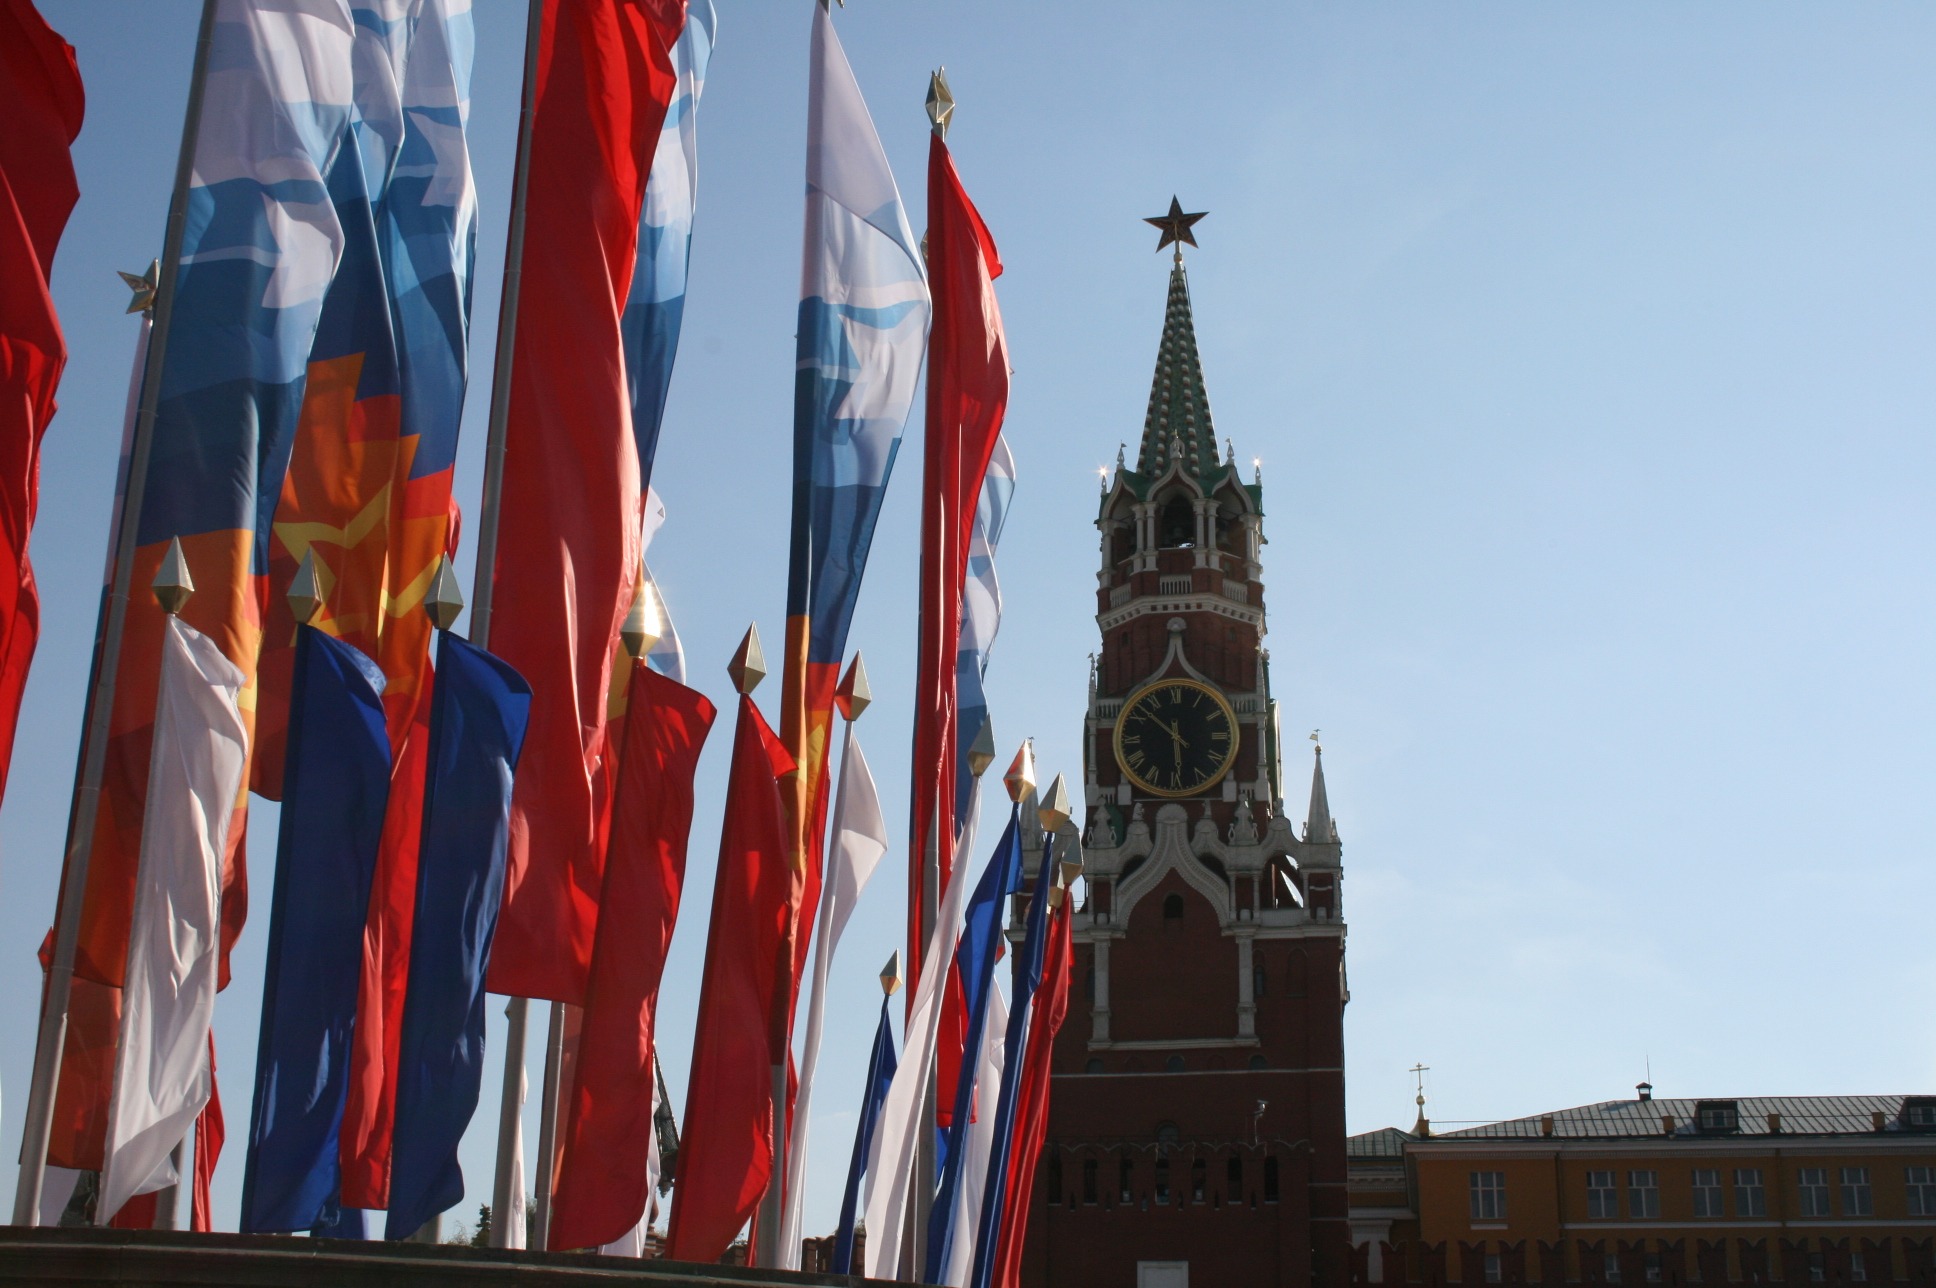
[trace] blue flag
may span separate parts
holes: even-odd
[[[1045,838],[1041,866],[1028,912],[1026,940],[1018,970],[1006,1037],[1006,1055],[982,1201],[982,1209],[969,1288],[990,1288],[1005,1196],[1007,1170],[1014,1143],[1014,1130],[1021,1073],[1026,1063],[1026,1038],[1031,1018],[1033,996],[1041,981],[1046,946],[1050,888],[1056,865],[1054,856],[1055,838],[1052,833]]]
[[[1005,897],[1020,885],[1022,874],[1019,804],[1011,808],[1011,818],[970,899],[954,963],[961,982],[967,1026],[949,1126],[944,1131],[938,1192],[930,1214],[924,1282],[940,1284],[955,1235],[956,1200],[976,1089],[976,1076],[986,1023],[988,991],[993,982]]]
[[[272,900],[253,1105],[245,1164],[240,1230],[245,1233],[286,1233],[312,1229],[336,1203],[340,1177],[338,1139],[348,1086],[348,1054],[358,999],[367,908],[388,796],[392,758],[381,697],[383,674],[364,653],[306,624],[298,628],[283,802]]]
[[[485,977],[502,897],[513,779],[530,711],[530,689],[512,667],[448,632],[442,632],[431,702],[430,738],[411,960],[400,1041],[387,1239],[403,1239],[463,1198],[464,1182],[457,1158],[458,1144],[477,1106],[484,1054]]]
[[[830,1270],[836,1274],[852,1274],[856,1220],[861,1185],[878,1119],[898,1065],[889,1013],[890,994],[883,1001],[867,1072],[863,1102],[843,1200]]]

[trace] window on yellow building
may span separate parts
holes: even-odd
[[[1924,1166],[1905,1167],[1905,1186],[1907,1194],[1907,1213],[1913,1216],[1936,1216],[1936,1167]]]
[[[1486,1253],[1483,1262],[1485,1282],[1489,1284],[1498,1284],[1503,1282],[1503,1274],[1502,1259],[1499,1253]]]
[[[1609,1283],[1619,1283],[1621,1279],[1620,1264],[1618,1255],[1612,1251],[1604,1254],[1603,1264],[1605,1281]]]
[[[1589,1171],[1586,1175],[1587,1197],[1587,1216],[1592,1219],[1612,1219],[1618,1217],[1617,1196],[1613,1171]]]
[[[1719,1218],[1724,1215],[1720,1173],[1718,1169],[1693,1169],[1692,1174],[1692,1187],[1693,1213],[1695,1217]]]
[[[1860,1283],[1868,1280],[1864,1253],[1860,1251],[1852,1251],[1849,1255],[1849,1272],[1851,1281]]]
[[[1657,1172],[1653,1170],[1630,1170],[1627,1175],[1628,1187],[1629,1217],[1633,1219],[1657,1219],[1660,1214],[1658,1181]]]
[[[1473,1221],[1504,1221],[1506,1217],[1505,1173],[1498,1171],[1474,1171],[1469,1174],[1470,1196],[1470,1216]]]
[[[1735,1214],[1737,1218],[1762,1217],[1766,1216],[1766,1197],[1761,1170],[1757,1168],[1740,1168],[1733,1171],[1735,1195]]]
[[[1870,1216],[1874,1213],[1873,1199],[1868,1169],[1864,1167],[1839,1169],[1842,1207],[1844,1216]]]
[[[1806,1217],[1825,1217],[1831,1215],[1826,1168],[1800,1168],[1797,1177],[1797,1190],[1800,1215]]]

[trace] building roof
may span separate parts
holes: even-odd
[[[1351,1159],[1402,1159],[1404,1145],[1416,1139],[1412,1133],[1396,1128],[1385,1128],[1347,1137],[1347,1157]]]
[[[1201,481],[1208,481],[1222,472],[1194,328],[1186,274],[1179,255],[1171,272],[1164,325],[1136,467],[1138,473],[1151,477],[1162,474],[1170,461],[1173,442],[1180,445],[1187,470]]]
[[[1901,1131],[1905,1095],[1822,1096],[1619,1099],[1450,1131],[1433,1131],[1432,1139],[1459,1141],[1482,1139],[1578,1139],[1662,1138],[1663,1117],[1673,1117],[1675,1136],[1699,1137],[1698,1110],[1702,1104],[1733,1103],[1737,1110],[1737,1130],[1726,1134],[1739,1137],[1874,1134],[1874,1114],[1882,1113],[1886,1131]],[[1779,1115],[1779,1132],[1770,1131],[1770,1114]],[[1553,1126],[1550,1138],[1545,1132],[1543,1119],[1550,1116]]]

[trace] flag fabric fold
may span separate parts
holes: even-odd
[[[212,1091],[210,1038],[219,958],[221,860],[246,764],[246,727],[237,703],[247,678],[208,637],[172,616],[165,620],[148,782],[153,786],[144,823],[122,996],[121,1022],[96,1216],[105,1225],[129,1198],[175,1182],[169,1154],[186,1138]]]
[[[957,668],[970,540],[983,481],[1001,427],[1009,386],[1006,344],[993,282],[1003,269],[992,237],[962,186],[946,144],[937,131],[929,140],[927,255],[934,321],[928,348],[920,558],[920,578],[911,797],[908,902],[908,952],[914,962],[924,939],[928,847],[937,846],[936,874],[944,889],[952,877],[957,777]],[[950,1087],[963,1054],[946,1040],[939,1061]]]
[[[850,722],[846,730],[833,814],[831,848],[815,939],[806,1028],[790,1131],[783,1203],[780,1269],[798,1269],[805,1202],[808,1136],[814,1084],[825,1016],[827,984],[834,952],[862,892],[888,847],[887,831],[874,781]]]
[[[978,1090],[988,1092],[976,1079],[1001,940],[1003,915],[1009,895],[1017,889],[1023,872],[1019,804],[1012,807],[1010,820],[969,900],[953,967],[957,986],[948,997],[967,1021],[959,1037],[948,1033],[945,1007],[941,1040],[952,1040],[958,1069],[967,1071],[968,1077],[937,1077],[937,1096],[950,1108],[945,1124],[936,1195],[930,1215],[926,1247],[925,1282],[939,1283],[951,1259],[953,1241],[960,1236],[956,1203],[966,1164],[965,1151]]]
[[[240,1224],[243,1233],[287,1233],[311,1230],[340,1194],[339,1136],[348,1089],[350,1041],[357,1010],[367,912],[390,785],[390,743],[385,729],[381,671],[361,651],[306,624],[298,632],[285,776]]]
[[[8,125],[0,134],[0,796],[4,795],[22,695],[39,634],[39,597],[29,559],[29,540],[37,509],[40,444],[56,408],[55,397],[67,353],[49,285],[58,242],[79,192],[69,149],[81,129],[86,100],[73,49],[44,20],[29,0],[7,0],[0,4],[0,102],[7,103]]]
[[[974,1120],[962,1147],[962,1165],[954,1205],[954,1232],[947,1261],[937,1282],[952,1288],[963,1288],[971,1272],[988,1159],[992,1153],[995,1115],[986,1111]],[[974,1076],[977,1087],[998,1088],[1005,1065],[1005,1034],[1008,1016],[1007,1002],[999,988],[990,988],[987,995],[984,1039]]]
[[[589,0],[545,8],[526,196],[524,244],[544,269],[523,276],[514,348],[493,583],[492,648],[533,684],[529,758],[516,786],[501,926],[489,974],[494,992],[582,1004],[588,977],[603,863],[599,762],[605,753],[606,705],[619,629],[634,596],[640,558],[643,495],[620,319],[635,267],[642,201],[675,82],[672,52],[685,20],[686,0]]]
[[[553,1250],[604,1246],[636,1227],[649,1205],[654,1142],[654,1034],[659,986],[679,909],[694,805],[693,774],[715,713],[706,697],[634,662],[624,723],[591,974],[565,1112],[562,1155],[547,1242]]]
[[[771,1178],[775,1145],[772,1065],[783,1056],[770,1042],[770,1025],[782,978],[774,966],[783,947],[790,886],[779,782],[795,765],[752,701],[744,694],[740,700],[681,1138],[665,1255],[679,1261],[716,1262],[755,1210]]]
[[[789,998],[797,994],[820,893],[833,697],[875,527],[920,373],[929,315],[926,278],[890,167],[825,4],[813,5],[808,98],[808,139],[801,298],[797,320],[792,503],[781,725],[786,747],[799,768],[786,793],[793,878]],[[781,1046],[790,1043],[790,1030],[776,1035]],[[790,1023],[791,1005],[779,1021]]]
[[[1013,1143],[1007,1165],[1003,1213],[998,1228],[992,1288],[1019,1288],[1021,1258],[1025,1242],[1037,1160],[1043,1147],[1051,1089],[1051,1065],[1054,1040],[1067,1014],[1071,975],[1073,894],[1069,894],[1051,913],[1042,975],[1035,997],[1027,1040],[1026,1063],[1021,1075]]]
[[[410,970],[400,1041],[395,1129],[385,1236],[403,1239],[463,1198],[464,1186],[456,1149],[477,1104],[484,1052],[484,979],[499,915],[514,777],[520,759],[531,702],[530,688],[507,663],[447,632],[441,632],[428,742],[428,762]]]
[[[217,1075],[213,1035],[211,1030],[209,1047],[210,1096],[196,1120],[194,1132],[194,1156],[191,1191],[191,1232],[206,1233],[213,1230],[212,1201],[211,1191],[213,1175],[226,1140],[226,1127]]]
[[[1016,484],[1016,466],[1004,436],[998,436],[984,479],[970,539],[967,578],[964,585],[959,646],[956,661],[956,828],[960,828],[972,778],[968,754],[989,712],[984,685],[991,650],[1000,625],[1002,598],[994,560]]]
[[[842,1205],[829,1270],[836,1274],[853,1274],[853,1249],[862,1182],[866,1175],[872,1142],[898,1063],[894,1045],[890,1011],[891,994],[883,998],[864,1083],[862,1103],[844,1191]]]
[[[865,1273],[870,1277],[890,1277],[896,1274],[904,1244],[909,1207],[913,1200],[915,1161],[920,1132],[933,1130],[932,1117],[922,1112],[933,1069],[943,1000],[962,921],[969,883],[951,882],[929,936],[924,964],[906,1024],[902,1056],[891,1085],[871,1147],[867,1168]],[[979,782],[975,780],[965,827],[955,846],[958,851],[972,851],[979,801]]]
[[[1041,863],[1028,908],[1025,938],[1017,968],[1005,1042],[1005,1062],[997,1101],[972,1268],[968,1281],[970,1288],[989,1288],[995,1271],[1002,1219],[1007,1213],[1009,1162],[1015,1151],[1015,1127],[1018,1117],[1021,1074],[1029,1059],[1030,1021],[1035,994],[1042,977],[1047,935],[1049,895],[1056,874],[1056,835],[1048,833],[1044,840]]]

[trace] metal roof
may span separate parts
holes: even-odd
[[[1627,1099],[1601,1102],[1552,1112],[1553,1129],[1550,1138],[1543,1130],[1542,1119],[1550,1115],[1535,1115],[1449,1131],[1433,1131],[1433,1140],[1506,1139],[1575,1139],[1662,1138],[1663,1116],[1674,1118],[1674,1136],[1698,1137],[1697,1110],[1702,1103],[1733,1103],[1737,1108],[1738,1130],[1725,1134],[1742,1137],[1771,1136],[1768,1115],[1779,1114],[1779,1135],[1874,1134],[1873,1114],[1882,1113],[1886,1131],[1900,1131],[1904,1094],[1873,1096],[1826,1096],[1677,1098]]]
[[[1411,1133],[1398,1128],[1385,1128],[1347,1137],[1347,1157],[1352,1158],[1381,1158],[1397,1160],[1402,1158],[1404,1145],[1417,1138]]]

